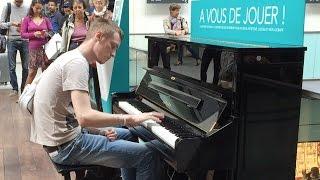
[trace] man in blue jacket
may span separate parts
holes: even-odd
[[[48,4],[48,8],[49,12],[48,17],[50,20],[52,24],[54,34],[55,33],[60,33],[62,27],[64,22],[64,18],[62,14],[57,9],[57,5],[56,0],[49,0]]]

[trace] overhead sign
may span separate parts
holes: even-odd
[[[293,45],[303,45],[304,24],[305,8],[305,0],[239,0],[235,1],[215,0],[193,0],[192,3],[192,21],[191,19],[192,27],[191,36],[225,40],[264,43],[273,43]]]

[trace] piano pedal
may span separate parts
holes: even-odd
[[[165,163],[163,163],[163,168],[164,172],[162,177],[164,177],[161,179],[168,180],[188,180],[188,176],[187,175],[183,173],[179,173],[172,168],[169,164]]]
[[[167,169],[167,176],[168,176],[170,180],[173,180],[173,178],[175,174],[176,171],[174,169],[173,171],[170,175],[169,169]]]

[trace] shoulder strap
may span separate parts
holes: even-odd
[[[183,27],[184,20],[185,19],[181,17],[181,22],[180,20],[181,25],[181,29],[184,30],[184,25]]]
[[[8,22],[10,21],[11,9],[11,4],[9,1],[7,4],[7,11],[5,21]]]

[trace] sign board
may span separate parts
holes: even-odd
[[[271,43],[303,46],[305,6],[305,0],[244,0],[236,1],[214,0],[192,0],[191,12],[192,24],[191,37],[198,37],[236,41],[256,43]]]

